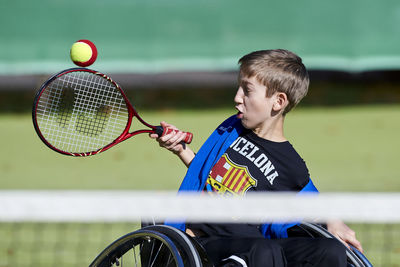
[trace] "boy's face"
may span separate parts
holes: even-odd
[[[262,84],[254,77],[240,77],[238,90],[234,99],[236,105],[235,107],[238,111],[237,117],[241,120],[242,124],[245,128],[250,129],[254,131],[261,130],[268,125],[268,119],[270,119],[273,113],[273,107],[274,99],[275,95],[267,98],[267,90],[266,86]]]

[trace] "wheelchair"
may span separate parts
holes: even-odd
[[[185,233],[173,227],[164,225],[151,225],[143,227],[139,230],[135,231],[123,236],[112,243],[99,254],[89,266],[90,267],[132,266],[183,267],[214,267],[214,265],[209,259],[205,251],[202,247],[196,240]],[[318,224],[304,222],[288,230],[289,237],[306,237],[315,238],[319,237],[336,238]],[[346,248],[348,267],[370,267],[372,265],[364,255],[355,248]]]

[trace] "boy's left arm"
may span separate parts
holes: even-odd
[[[356,239],[356,235],[354,231],[348,227],[345,223],[339,220],[333,220],[328,222],[327,223],[327,230],[341,241],[347,246],[349,244],[353,246],[361,252],[363,253],[363,249],[360,242]]]
[[[363,252],[363,249],[360,242],[356,239],[356,235],[354,231],[341,221],[339,220],[332,220],[328,222],[327,223],[327,230],[336,237],[343,243],[348,247],[348,243],[349,244],[353,246],[360,251]],[[308,183],[298,194],[314,192],[318,192],[317,188],[313,184],[311,178]]]

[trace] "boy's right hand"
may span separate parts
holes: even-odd
[[[195,155],[195,153],[182,141],[186,138],[186,134],[173,125],[167,123],[163,121],[159,124],[165,128],[170,128],[178,131],[172,131],[168,134],[166,134],[160,137],[156,134],[149,134],[150,138],[154,139],[159,142],[159,146],[167,149],[177,155],[188,168]]]
[[[160,146],[161,147],[165,148],[174,153],[179,155],[184,149],[185,149],[186,145],[183,141],[185,138],[185,134],[176,127],[163,121],[159,124],[164,128],[169,128],[177,131],[172,131],[168,134],[166,134],[162,136],[161,137],[154,133],[150,134],[150,138],[155,139],[157,140]]]

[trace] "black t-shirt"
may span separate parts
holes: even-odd
[[[289,142],[274,142],[259,137],[250,130],[244,130],[240,136],[235,140],[213,167],[209,174],[204,190],[206,191],[224,195],[245,196],[247,192],[254,191],[300,191],[309,181],[309,173],[305,163]],[[188,228],[200,230],[208,236],[260,236],[259,225],[228,223],[230,224],[189,224]]]

